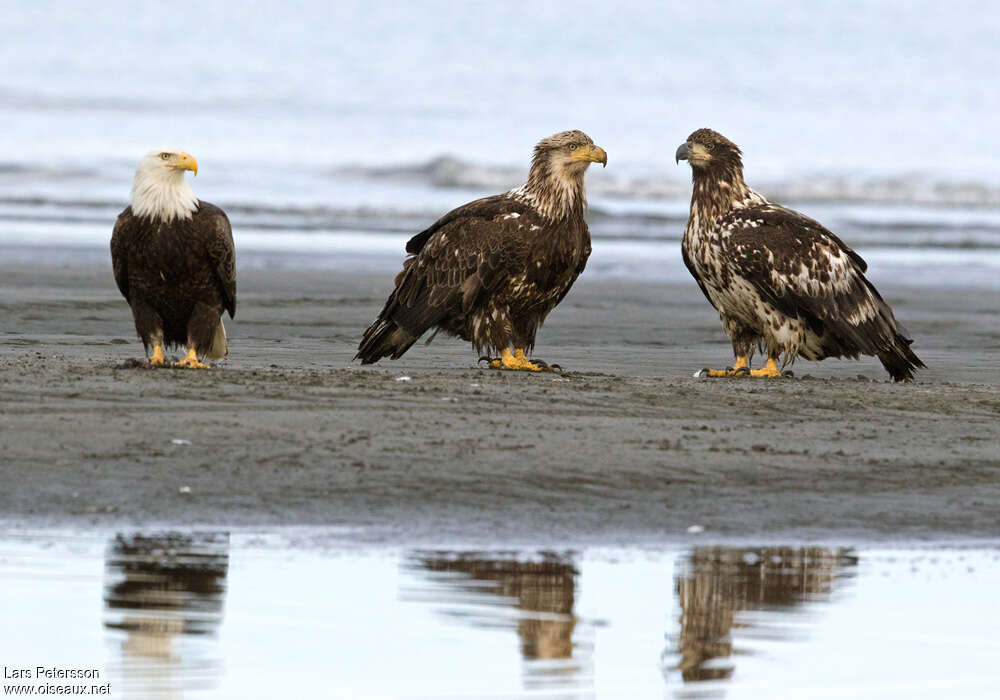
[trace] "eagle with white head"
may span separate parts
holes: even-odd
[[[186,171],[198,173],[198,164],[193,157],[179,148],[165,147],[150,152],[140,162],[135,174],[130,205],[118,216],[110,241],[114,275],[118,288],[131,307],[137,333],[146,348],[151,366],[162,366],[167,363],[163,348],[176,345],[186,347],[187,355],[173,366],[200,369],[210,368],[199,358],[220,359],[228,354],[227,339],[221,316],[224,310],[234,317],[236,305],[235,251],[230,223],[223,210],[196,197],[184,176]]]
[[[912,380],[914,369],[925,366],[909,347],[912,341],[872,283],[866,278],[867,264],[855,251],[816,221],[768,201],[744,182],[740,148],[720,134],[709,129],[698,129],[677,149],[675,158],[689,161],[693,174],[693,191],[689,218],[682,241],[682,258],[708,300],[717,310],[736,357],[734,365],[726,370],[701,370],[696,376],[738,376],[773,377],[783,375],[778,363],[784,353],[783,367],[799,357],[815,361],[831,357],[877,356],[894,381]],[[764,368],[752,370],[749,363],[756,346],[768,352]]]

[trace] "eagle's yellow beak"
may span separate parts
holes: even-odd
[[[196,177],[198,171],[198,165],[196,159],[188,153],[182,153],[170,164],[172,168],[192,171]]]
[[[607,164],[607,154],[601,147],[594,145],[585,145],[576,149],[571,153],[570,158],[578,160],[584,160],[592,162],[600,162],[605,168]]]

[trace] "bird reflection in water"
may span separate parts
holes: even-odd
[[[590,646],[574,639],[579,622],[574,613],[577,571],[570,555],[543,553],[530,560],[519,560],[496,553],[434,553],[419,553],[410,559],[410,566],[430,573],[434,588],[406,592],[411,599],[433,600],[442,604],[443,613],[475,626],[486,627],[509,626],[516,627],[522,658],[525,662],[525,682],[529,687],[556,684],[561,686],[580,681],[589,662]],[[512,617],[494,609],[497,605],[508,606],[517,613]],[[469,604],[482,607],[468,609]]]
[[[732,630],[753,627],[738,618],[741,611],[766,610],[789,610],[808,602],[827,600],[840,579],[854,575],[858,558],[849,552],[819,548],[790,548],[786,547],[740,548],[696,548],[681,566],[676,582],[676,590],[681,611],[679,637],[671,640],[670,648],[664,655],[664,673],[668,676],[679,671],[684,682],[724,680],[732,676],[735,665],[727,660],[735,653]]]
[[[221,623],[228,569],[229,551],[229,533],[163,534],[147,535],[118,535],[110,542],[106,555],[105,592],[105,628],[125,634],[121,643],[124,679],[132,695],[162,698],[182,697],[185,689],[214,687],[221,675],[221,662],[213,656],[210,642]]]

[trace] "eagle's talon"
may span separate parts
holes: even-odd
[[[192,361],[182,360],[172,364],[172,367],[176,368],[193,369],[211,369],[211,365],[200,362],[196,360]]]
[[[155,343],[152,355],[148,358],[147,362],[150,367],[162,367],[167,365],[162,345]]]
[[[483,362],[486,362],[488,368],[493,368],[495,363],[500,361],[487,355],[482,355],[477,361],[477,365],[482,365]]]
[[[535,372],[550,371],[554,371],[551,366],[540,360],[528,360],[523,350],[517,349],[513,353],[506,347],[501,353],[501,358],[492,358],[487,356],[483,356],[478,359],[481,364],[485,360],[488,364],[488,368],[510,371],[530,371]]]
[[[710,369],[706,367],[695,372],[693,375],[694,378],[706,378],[710,376]]]
[[[700,378],[704,377],[711,378],[732,378],[736,376],[743,376],[742,370],[745,368],[739,367],[734,369],[733,367],[728,367],[724,369],[716,370],[708,368],[704,368],[693,375]]]
[[[211,369],[211,365],[200,362],[197,357],[196,351],[192,347],[183,359],[172,364],[173,368],[205,369]]]
[[[731,370],[734,377],[747,377],[751,376],[751,369],[747,366],[741,366]]]
[[[777,359],[772,357],[768,359],[764,367],[756,370],[751,370],[750,374],[752,377],[763,378],[780,378],[785,376],[779,368]]]
[[[562,369],[560,365],[556,364],[550,364],[540,359],[536,358],[532,358],[530,362],[538,367],[541,371],[554,372],[561,372]]]

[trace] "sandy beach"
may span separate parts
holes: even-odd
[[[360,332],[379,309],[391,281],[381,276],[250,270],[241,274],[237,318],[227,322],[232,355],[214,371],[134,369],[142,354],[128,310],[105,267],[0,267],[0,449],[8,486],[0,492],[0,510],[6,527],[236,526],[313,525],[344,527],[346,538],[368,543],[655,544],[689,538],[688,527],[697,526],[715,541],[832,540],[880,541],[996,537],[1000,523],[1000,371],[997,367],[999,293],[883,286],[883,293],[917,340],[914,348],[929,367],[914,384],[892,385],[876,360],[799,362],[788,380],[697,380],[693,370],[730,363],[729,347],[715,316],[695,287],[581,280],[539,335],[537,356],[563,366],[561,374],[504,373],[479,369],[470,346],[449,337],[415,347],[401,360],[363,368],[351,360]]]

